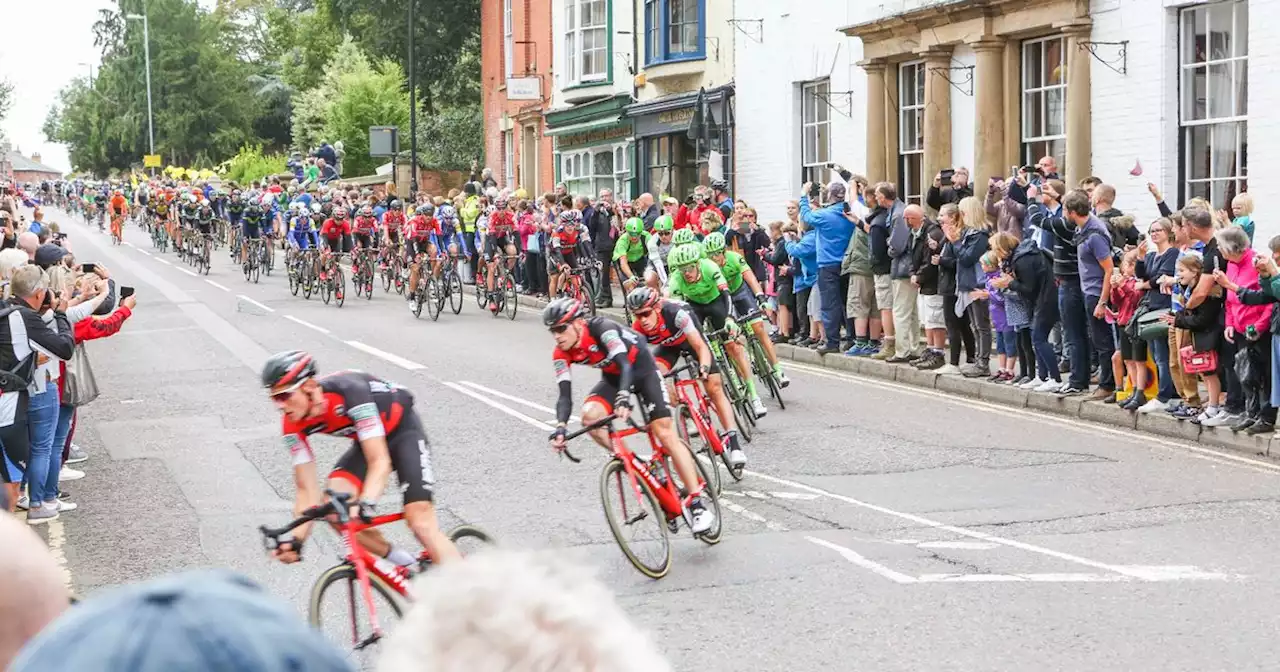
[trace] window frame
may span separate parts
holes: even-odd
[[[564,67],[565,73],[564,89],[570,89],[612,83],[612,8],[613,0],[564,0],[566,29],[562,35],[565,57]],[[602,51],[603,69],[599,74],[584,75],[584,69],[586,50],[584,50],[586,32],[602,30],[603,46],[591,48],[590,52]],[[580,21],[582,5],[602,3],[603,23],[584,28]]]
[[[565,184],[568,192],[572,195],[589,195],[592,200],[596,199],[600,190],[606,188],[612,190],[617,198],[622,198],[621,194],[629,194],[630,170],[629,153],[631,149],[631,142],[619,142],[560,151],[557,165],[561,167],[560,181]],[[611,165],[607,172],[596,172],[596,157],[608,154]],[[620,150],[625,160],[623,170],[618,169],[617,158]]]
[[[826,169],[831,160],[831,110],[828,102],[830,91],[830,78],[801,82],[800,130],[801,136],[800,172],[801,183],[812,182],[822,182],[825,176],[820,172]],[[814,150],[816,156],[810,157],[808,153],[808,133],[810,129],[815,129]],[[807,113],[808,108],[813,110],[813,120],[810,119]],[[817,92],[825,92],[825,97],[818,97]],[[820,109],[826,118],[821,120]],[[825,127],[825,134],[821,129]],[[825,138],[825,142],[819,142]]]
[[[924,154],[924,146],[927,141],[923,131],[925,103],[924,89],[927,84],[927,67],[924,60],[916,60],[899,64],[897,89],[899,105],[898,134],[898,179],[900,199],[905,203],[923,205],[927,189],[925,177]],[[920,147],[914,147],[914,142],[908,143],[906,135],[909,129],[907,122],[908,118],[914,119]],[[906,79],[909,70],[915,73],[915,94],[907,96]],[[915,185],[910,179],[911,163],[919,163],[915,170]]]
[[[645,32],[645,65],[649,66],[682,61],[706,60],[706,0],[645,0],[644,10]],[[693,49],[678,51],[670,48],[671,12],[674,3],[687,2],[693,2],[696,10],[697,38]],[[695,22],[687,20],[680,25],[691,25]]]
[[[1179,195],[1182,202],[1197,196],[1205,197],[1216,207],[1226,208],[1234,196],[1248,190],[1247,140],[1248,132],[1248,3],[1244,0],[1222,0],[1180,8],[1178,14],[1178,59]],[[1228,35],[1228,52],[1225,57],[1215,58],[1213,52],[1214,9],[1230,8],[1231,17]],[[1229,175],[1216,175],[1219,141],[1234,146]],[[1204,132],[1203,143],[1207,159],[1203,177],[1194,177],[1197,156],[1192,151],[1197,144],[1194,136]],[[1230,96],[1217,96],[1212,83],[1225,75],[1230,89]],[[1204,44],[1196,42],[1195,15],[1202,12],[1204,17]],[[1226,114],[1214,114],[1214,100],[1229,100],[1230,108]],[[1202,71],[1202,87],[1196,87],[1197,71]],[[1214,199],[1214,191],[1223,186],[1222,198]],[[1203,102],[1203,114],[1196,114],[1196,103]],[[1187,100],[1203,90],[1204,99]],[[1226,73],[1214,74],[1215,67],[1226,67]],[[1189,48],[1198,49],[1196,54],[1188,54]],[[1224,141],[1224,135],[1232,136],[1232,141]]]
[[[502,136],[504,169],[504,177],[505,181],[503,186],[509,188],[514,188],[515,182],[515,136],[514,129],[501,132]]]
[[[1060,34],[1028,39],[1021,43],[1019,51],[1019,154],[1023,165],[1034,165],[1046,154],[1054,156],[1058,165],[1065,165],[1067,97],[1067,88],[1069,79],[1067,45],[1066,36]],[[1056,41],[1059,45],[1061,81],[1057,83],[1042,82],[1037,86],[1031,86],[1029,79],[1030,74],[1027,64],[1028,48],[1038,49],[1040,53],[1039,65],[1042,73],[1048,51],[1046,45]],[[1028,97],[1037,94],[1043,102],[1042,107],[1036,111],[1039,116],[1041,135],[1028,135]],[[1048,132],[1052,112],[1049,97],[1054,92],[1060,92],[1061,106],[1060,133],[1052,134]]]
[[[514,74],[514,33],[513,4],[514,0],[503,0],[502,10],[503,12],[503,36],[504,68],[505,78],[511,78]]]

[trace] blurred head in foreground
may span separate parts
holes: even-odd
[[[607,589],[587,570],[551,553],[492,551],[432,569],[414,583],[415,603],[385,642],[379,672],[668,672],[672,669],[647,636],[630,622]]]
[[[55,560],[43,542],[27,525],[10,515],[5,515],[6,507],[0,509],[0,560],[0,670],[6,670],[22,646],[67,608],[69,600],[63,576]]]

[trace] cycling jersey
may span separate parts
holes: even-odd
[[[717,300],[723,293],[728,291],[728,284],[719,266],[707,259],[702,259],[697,263],[701,275],[697,281],[691,283],[684,279],[683,268],[670,273],[669,279],[670,289],[673,296],[681,297],[693,304],[709,304]]]
[[[338,220],[330,218],[325,220],[320,230],[321,236],[328,239],[337,239],[345,235],[349,235],[351,231],[350,221],[346,219]]]
[[[503,211],[493,212],[488,218],[488,236],[495,238],[501,238],[513,235],[514,231],[515,223],[513,214],[509,211]]]
[[[373,232],[377,227],[377,220],[372,217],[357,216],[354,221],[354,230],[355,232],[367,235]]]
[[[580,224],[567,225],[563,224],[558,224],[552,229],[551,242],[553,247],[571,249],[577,245],[582,229]]]
[[[637,237],[629,234],[624,234],[616,240],[613,256],[613,260],[620,260],[625,256],[628,262],[636,262],[647,256],[651,237],[649,233],[642,231]]]
[[[388,211],[383,217],[383,225],[388,232],[394,231],[398,232],[406,225],[406,219],[404,213],[400,211]]]
[[[367,465],[360,442],[385,436],[394,469],[404,490],[404,502],[431,501],[434,480],[425,432],[413,409],[414,395],[406,388],[360,371],[342,371],[318,379],[326,403],[320,415],[297,422],[284,417],[282,431],[284,443],[290,452],[294,466],[315,462],[315,456],[307,437],[317,434],[354,438],[353,445],[338,460],[330,478],[342,478],[362,487]]]
[[[670,417],[667,401],[666,390],[651,353],[641,342],[641,336],[634,331],[608,318],[594,317],[585,321],[579,342],[568,351],[554,347],[553,362],[560,393],[556,409],[558,421],[567,423],[572,409],[571,368],[573,364],[584,364],[602,370],[602,380],[594,387],[586,400],[598,402],[611,412],[620,390],[634,391],[645,403],[651,419]]]
[[[111,198],[110,203],[112,212],[119,215],[123,215],[127,212],[128,206],[127,200],[123,196],[117,195]]]
[[[638,318],[632,326],[635,331],[646,337],[649,343],[655,347],[654,358],[670,371],[683,353],[696,354],[689,340],[690,336],[696,334],[701,335],[699,320],[692,314],[689,306],[673,300],[663,300],[657,309],[658,319],[652,329],[646,329]],[[716,365],[712,362],[709,372],[718,373]]]
[[[724,250],[724,262],[720,267],[730,293],[736,293],[743,284],[743,272],[749,268],[744,257],[740,254],[731,250]]]
[[[431,236],[440,234],[440,226],[437,220],[433,217],[429,218],[423,215],[416,215],[408,221],[409,235],[416,240],[428,240]]]

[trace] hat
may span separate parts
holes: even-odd
[[[681,202],[674,197],[670,196],[665,196],[662,200],[663,205],[677,205]]]
[[[42,268],[46,269],[60,262],[70,252],[61,246],[51,243],[45,243],[37,248],[34,259],[34,263]]]
[[[291,611],[246,577],[226,571],[208,570],[175,574],[105,592],[75,606],[28,643],[9,669],[16,672],[49,669],[76,670],[80,672],[149,672],[235,670],[242,672],[350,672],[352,667],[338,650]]]
[[[838,181],[832,181],[827,188],[828,201],[835,202],[844,201],[847,194],[847,187],[845,183]]]

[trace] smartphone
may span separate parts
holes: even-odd
[[[128,286],[120,286],[119,298],[122,300],[127,297],[132,296],[135,292],[135,288]]]
[[[92,273],[96,272],[96,265],[93,263],[84,263],[81,268],[84,273]]]

